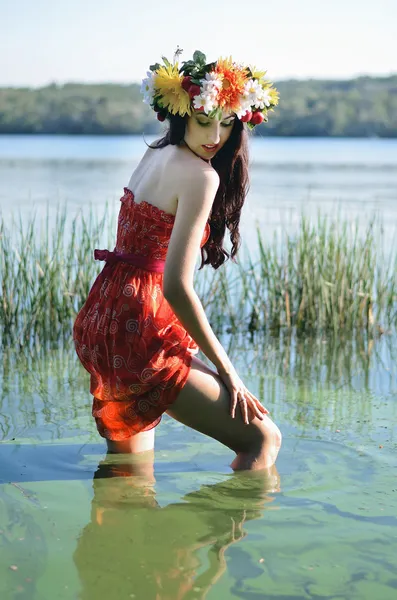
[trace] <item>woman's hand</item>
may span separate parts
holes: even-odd
[[[247,389],[238,375],[234,367],[231,366],[226,370],[219,368],[217,369],[218,373],[230,392],[231,396],[231,409],[230,413],[233,419],[234,418],[237,405],[239,405],[243,420],[247,424],[249,424],[249,414],[262,420],[263,420],[265,414],[270,413],[253,394]]]

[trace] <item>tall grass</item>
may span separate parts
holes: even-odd
[[[298,333],[330,332],[340,334],[363,330],[379,333],[397,324],[397,255],[396,248],[385,250],[382,243],[383,226],[374,216],[363,231],[358,218],[354,222],[338,219],[332,220],[318,213],[316,222],[301,214],[299,229],[295,235],[274,236],[272,243],[266,243],[258,226],[256,232],[259,257],[254,261],[249,251],[245,260],[214,273],[208,270],[204,273],[206,281],[197,280],[202,286],[203,303],[211,323],[230,332],[268,330],[277,333],[281,328],[296,329]],[[210,291],[204,295],[204,289]]]
[[[9,227],[0,217],[0,316],[1,336],[3,344],[24,345],[33,343],[37,346],[53,342],[57,343],[71,334],[71,329],[74,318],[100,269],[99,265],[93,258],[93,251],[107,236],[107,243],[114,245],[115,218],[109,217],[107,205],[102,217],[97,219],[92,208],[86,217],[79,213],[70,221],[67,216],[67,206],[58,207],[55,216],[55,223],[50,227],[50,219],[48,211],[45,220],[40,222],[40,229],[36,225],[36,214],[25,220],[13,218]]]
[[[254,333],[255,343],[247,345],[246,334],[220,337],[222,344],[230,337],[233,343],[227,350],[229,357],[252,392],[263,401],[276,422],[282,414],[282,422],[297,426],[303,431],[312,427],[335,431],[343,422],[348,423],[348,431],[365,436],[369,429],[376,437],[383,422],[378,413],[379,403],[374,402],[374,390],[381,381],[384,409],[391,422],[396,422],[397,405],[394,401],[397,364],[397,349],[394,336],[384,336],[376,342],[365,333],[345,338],[333,337],[325,342],[322,336],[298,336],[296,331],[289,329],[276,337],[262,331]],[[95,441],[94,428],[89,423],[89,396],[87,392],[87,373],[78,360],[71,346],[67,348],[58,346],[50,352],[43,350],[39,353],[24,351],[5,350],[0,361],[0,441],[6,439],[32,437],[42,442],[60,440],[83,431],[86,438]],[[203,356],[204,362],[210,362]]]
[[[356,330],[379,331],[396,325],[397,315],[396,269],[397,257],[395,249],[387,255],[381,247],[381,224],[374,219],[367,225],[364,234],[359,235],[360,223],[329,219],[319,214],[315,223],[302,214],[297,234],[275,238],[268,244],[257,226],[258,252],[256,262],[246,250],[247,258],[235,264],[231,262],[216,271],[208,267],[195,274],[195,286],[211,323],[217,332],[250,332],[265,330],[295,329],[299,332],[317,332],[350,333]],[[57,209],[54,226],[50,226],[49,214],[37,228],[36,217],[12,219],[8,226],[0,216],[0,323],[2,344],[23,347],[27,345],[48,346],[70,339],[72,323],[103,263],[93,261],[94,247],[114,247],[116,220],[105,211],[101,218],[96,217],[92,208],[86,217],[80,213],[70,220],[65,206]]]

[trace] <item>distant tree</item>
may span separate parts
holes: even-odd
[[[70,82],[66,84],[51,83],[39,89],[21,88],[0,88],[0,133],[74,134],[108,135],[121,134],[158,134],[162,129],[149,106],[143,103],[139,84],[85,84]],[[280,93],[280,101],[274,112],[269,112],[269,121],[257,127],[253,132],[262,136],[339,136],[362,137],[370,136],[397,137],[397,74],[386,77],[363,76],[350,80],[290,80],[274,82]]]

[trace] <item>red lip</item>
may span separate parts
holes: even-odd
[[[201,146],[203,147],[205,151],[209,152],[213,152],[214,151],[218,148],[219,144],[215,145],[210,148],[209,148],[204,145]]]

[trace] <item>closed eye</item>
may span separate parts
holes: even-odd
[[[235,120],[234,118],[233,120],[232,120],[228,122],[222,122],[221,125],[223,127],[228,127],[232,126]],[[204,122],[197,120],[197,121],[201,126],[205,127],[210,125],[210,122]]]

